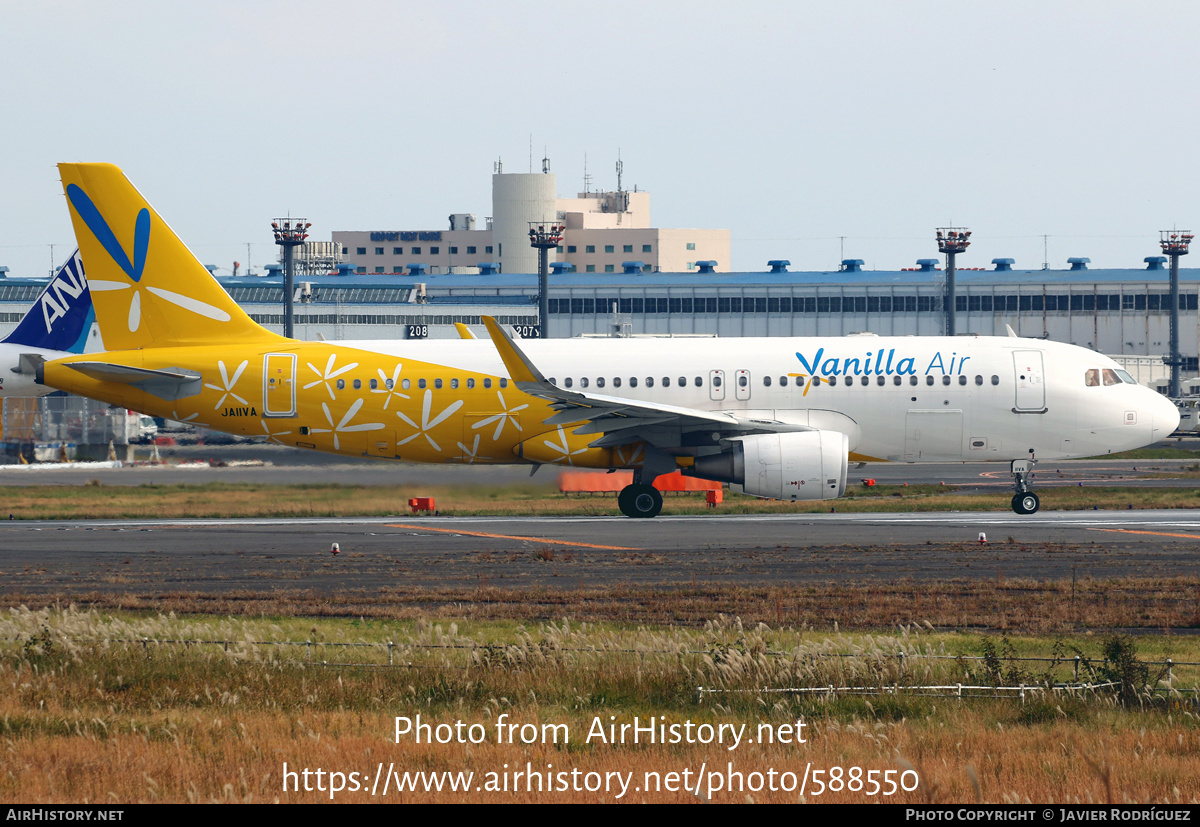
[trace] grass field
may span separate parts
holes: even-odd
[[[530,515],[618,515],[615,495],[562,495],[545,485],[463,486],[422,486],[418,493],[392,487],[324,484],[271,485],[267,484],[212,483],[202,485],[74,486],[40,485],[0,487],[4,513],[15,519],[71,520],[79,519],[259,517],[332,517],[389,516],[407,513],[408,496],[435,496],[441,514],[449,516]],[[1010,509],[1011,490],[966,495],[953,485],[878,486],[848,488],[846,496],[834,501],[787,503],[728,493],[716,513],[817,513],[835,509],[846,512],[1005,511]],[[1098,508],[1200,508],[1200,489],[1192,487],[1167,488],[1089,487],[1038,488],[1043,510],[1088,510]],[[663,514],[713,514],[698,494],[666,495]]]
[[[1196,667],[1177,667],[1168,686],[1163,668],[1144,661],[1200,662],[1200,642],[1193,638],[1120,639],[1021,637],[991,639],[913,626],[882,633],[797,631],[718,618],[692,629],[558,622],[545,624],[191,617],[48,610],[13,610],[0,617],[1,732],[7,749],[0,799],[9,802],[329,801],[329,793],[283,791],[283,766],[374,776],[381,764],[395,772],[474,772],[473,786],[508,783],[508,791],[391,792],[386,798],[346,787],[336,801],[696,801],[694,793],[633,787],[688,770],[704,801],[801,801],[797,783],[806,769],[808,802],[1194,803],[1200,793],[1200,721],[1189,695],[1170,691],[1197,686]],[[746,727],[756,743],[621,743],[598,737],[597,730],[635,717],[671,725]],[[623,796],[615,791],[529,791],[510,773],[528,764],[535,770],[633,780]],[[477,725],[478,743],[417,744],[408,731],[397,740],[397,715],[415,724],[416,715],[449,738],[454,724]],[[1037,689],[1055,681],[1076,683],[1074,655],[1084,658],[1078,682],[1127,678],[1126,692]],[[865,779],[899,778],[910,790],[869,796]],[[765,691],[829,686],[869,688],[868,694]],[[980,687],[962,698],[921,688],[960,683]],[[773,771],[781,788],[753,790],[754,774]],[[728,765],[741,774],[746,788],[729,792]],[[999,688],[1026,684],[1025,701]],[[504,740],[496,724],[518,724]]]

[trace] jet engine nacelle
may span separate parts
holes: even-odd
[[[720,454],[696,458],[691,474],[699,477],[727,482],[750,495],[766,498],[789,500],[812,500],[837,498],[844,493],[847,479],[849,443],[846,435],[837,431],[815,430],[801,432],[754,435],[729,439],[731,450]]]

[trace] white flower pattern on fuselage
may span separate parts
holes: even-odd
[[[310,428],[310,434],[333,432],[334,436],[334,450],[340,450],[339,434],[379,430],[384,428],[384,423],[366,423],[355,425],[348,424],[362,407],[364,400],[360,398],[355,400],[339,422],[335,426],[331,411],[327,403],[322,402],[322,408],[326,418],[331,427],[327,429]]]
[[[320,377],[302,387],[307,390],[321,384],[324,384],[332,400],[337,400],[331,382],[341,375],[359,366],[356,361],[335,370],[334,366],[338,353],[331,353],[323,371],[310,362],[306,365]]]
[[[241,363],[231,378],[228,374],[226,366],[223,360],[219,360],[218,365],[222,382],[222,386],[206,383],[204,387],[224,392],[215,406],[213,410],[220,410],[228,397],[232,397],[244,405],[249,405],[248,401],[232,391],[248,365],[248,360]]]
[[[400,376],[402,365],[398,363],[394,369],[393,376],[389,379],[382,368],[377,369],[380,379],[381,388],[373,388],[371,392],[376,394],[381,393],[387,394],[383,407],[384,411],[387,409],[393,397],[397,397],[403,399],[410,399],[409,395],[401,392],[400,387]]]
[[[423,403],[421,421],[419,425],[402,412],[397,412],[397,416],[408,425],[415,428],[417,432],[396,443],[398,447],[407,443],[423,435],[434,450],[440,453],[442,450],[438,444],[432,437],[429,432],[455,413],[464,404],[464,400],[458,399],[453,402],[443,411],[431,420],[430,415],[432,411],[432,390],[427,388]]]
[[[498,441],[506,423],[511,422],[518,433],[523,431],[515,414],[520,411],[529,407],[528,403],[509,409],[501,391],[497,391],[500,405],[502,412],[482,420],[472,425],[472,429],[477,429],[485,427],[496,421],[497,426],[492,437],[493,441]]]

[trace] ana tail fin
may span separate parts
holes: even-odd
[[[115,165],[78,163],[59,166],[76,236],[87,271],[92,298],[105,347],[111,350],[194,345],[253,340],[277,340],[281,338],[251,320],[169,227]]]
[[[29,310],[4,342],[31,347],[82,354],[95,317],[95,313],[78,249],[59,270],[39,295]]]

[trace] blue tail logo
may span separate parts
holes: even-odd
[[[149,241],[151,224],[149,211],[144,207],[139,211],[135,221],[134,254],[132,263],[103,216],[87,194],[78,186],[72,184],[67,187],[67,194],[77,213],[118,266],[136,283],[140,281],[145,264]]]
[[[77,353],[82,353],[94,319],[95,314],[81,258],[77,250],[39,295],[35,303],[4,342],[39,348]]]

